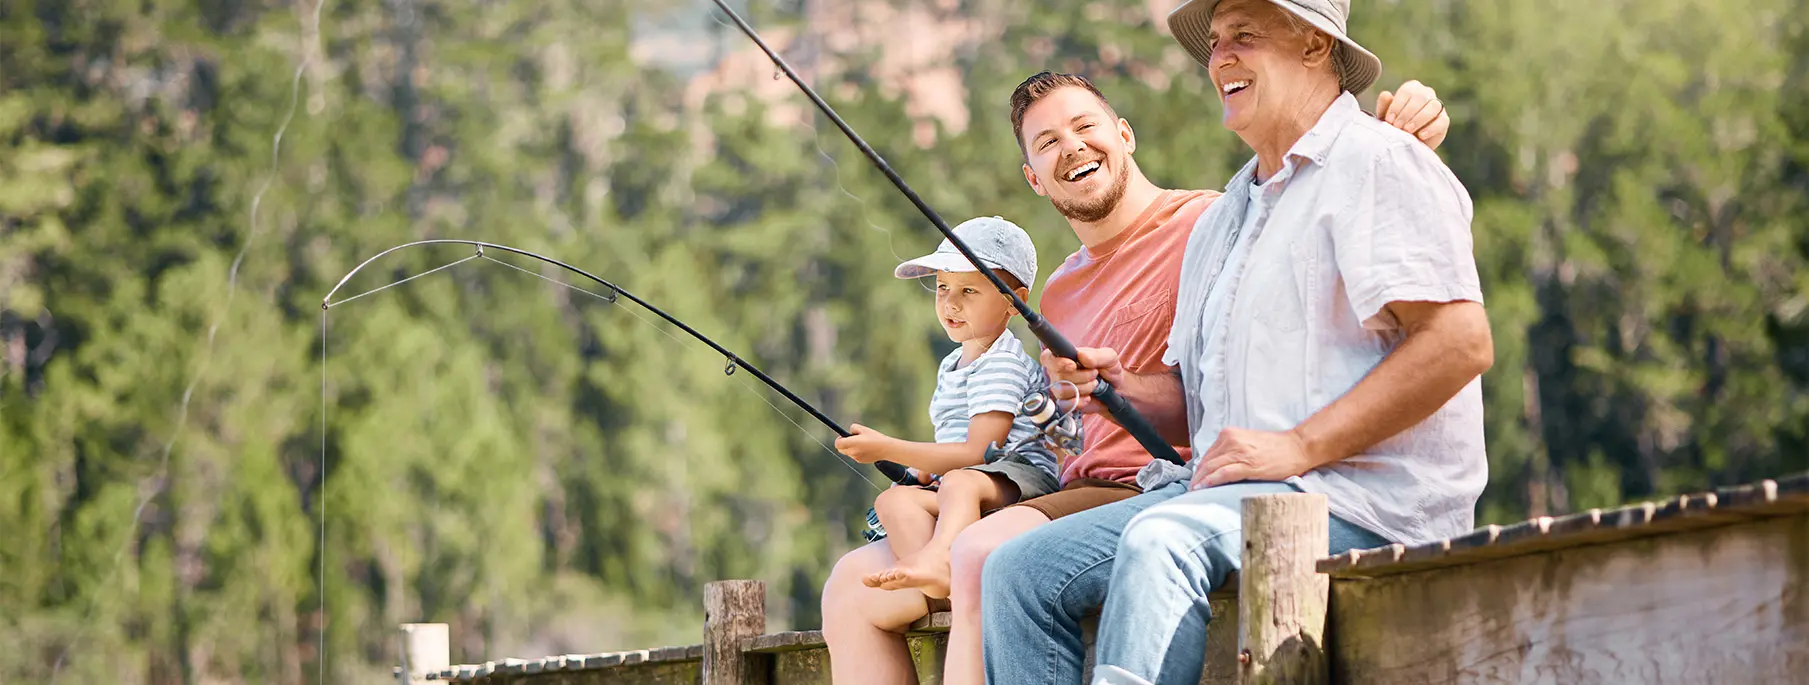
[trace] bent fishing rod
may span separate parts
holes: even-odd
[[[710,347],[729,361],[723,372],[731,376],[737,367],[745,370],[841,436],[848,437],[852,434],[815,407],[742,358],[666,312],[612,283],[579,268],[558,260],[515,247],[473,240],[457,239],[431,239],[417,241],[391,247],[357,265],[334,286],[322,300],[323,311],[378,291],[472,259],[485,257],[483,251],[488,248],[532,258],[584,277],[606,288],[609,293],[600,297],[613,304],[619,304],[619,298],[624,298],[661,318]],[[460,244],[476,247],[475,255],[399,281],[337,301],[331,299],[352,278],[366,266],[391,253],[405,248],[436,244]],[[920,482],[902,465],[887,461],[877,461],[873,465],[895,484],[916,485]]]
[[[1076,347],[1017,295],[1002,279],[982,264],[978,258],[944,221],[809,85],[804,82],[785,60],[772,49],[747,22],[729,7],[724,0],[713,1],[774,63],[860,150],[963,255],[978,271],[986,276],[1024,318],[1027,326],[1039,341],[1055,355],[1078,362]],[[1099,377],[1092,395],[1119,425],[1126,429],[1152,456],[1178,464],[1184,464],[1178,453],[1104,378]]]

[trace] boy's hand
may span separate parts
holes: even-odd
[[[834,444],[836,449],[859,463],[869,464],[884,460],[891,447],[896,440],[878,431],[857,423],[849,426],[853,435],[838,438]]]
[[[1097,386],[1097,380],[1102,377],[1109,383],[1116,385],[1121,383],[1124,370],[1114,348],[1077,348],[1079,362],[1055,356],[1051,351],[1043,349],[1040,360],[1051,381],[1050,393],[1057,400],[1078,401],[1077,408],[1084,412],[1099,412],[1099,405],[1087,401]],[[1079,398],[1075,398],[1075,391],[1079,392]],[[1072,388],[1062,381],[1073,384]]]
[[[1433,89],[1415,80],[1411,80],[1402,84],[1398,92],[1383,91],[1378,97],[1376,118],[1414,135],[1432,149],[1438,149],[1449,131],[1450,117]]]

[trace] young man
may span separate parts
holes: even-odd
[[[1214,191],[1166,191],[1145,178],[1132,157],[1138,142],[1131,128],[1084,77],[1044,73],[1030,77],[1012,93],[1011,120],[1024,155],[1022,170],[1031,188],[1051,201],[1083,244],[1046,282],[1041,313],[1077,346],[1120,348],[1135,367],[1158,362],[1173,315],[1183,248],[1194,221],[1219,194]],[[1095,419],[1086,425],[1084,453],[1063,469],[1064,491],[1008,507],[968,527],[952,545],[949,607],[953,614],[943,681],[955,685],[982,682],[979,591],[981,566],[993,548],[1017,535],[1072,513],[1137,494],[1135,475],[1151,457],[1117,425]],[[915,673],[902,632],[934,607],[921,592],[867,588],[862,578],[893,566],[894,559],[885,545],[874,543],[847,553],[837,564],[823,591],[823,627],[836,683],[915,684]],[[1442,141],[1450,122],[1430,89],[1409,81],[1397,95],[1386,94],[1378,100],[1379,115],[1433,147]],[[1027,578],[1025,582],[1057,583],[1061,579]],[[1170,441],[1187,445],[1183,434]]]
[[[1421,142],[1363,114],[1355,99],[1380,73],[1379,60],[1344,35],[1347,0],[1192,0],[1169,16],[1174,35],[1209,71],[1224,107],[1223,122],[1257,153],[1193,228],[1185,248],[1175,317],[1162,360],[1139,370],[1113,349],[1082,349],[1083,372],[1067,360],[1045,360],[1053,378],[1072,382],[1082,395],[1102,376],[1166,435],[1188,438],[1196,454],[1191,471],[1145,472],[1146,494],[1056,522],[999,548],[984,571],[986,675],[993,684],[1078,681],[1084,652],[1077,619],[1101,606],[1095,683],[1192,684],[1199,680],[1209,617],[1205,597],[1241,563],[1241,500],[1255,494],[1302,491],[1324,493],[1331,507],[1330,553],[1394,541],[1414,544],[1467,531],[1486,477],[1478,377],[1491,364],[1491,343],[1471,248],[1469,198],[1451,172]]]

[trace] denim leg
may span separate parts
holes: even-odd
[[[1191,492],[1147,509],[1128,522],[1120,539],[1110,592],[1100,623],[1096,672],[1109,677],[1095,682],[1126,683],[1145,681],[1162,685],[1195,684],[1203,668],[1207,623],[1211,618],[1206,596],[1241,565],[1241,499],[1258,494],[1297,492],[1297,488],[1285,483],[1243,482]],[[1336,517],[1330,517],[1328,554],[1387,545],[1387,539]]]
[[[1098,609],[1104,601],[1119,535],[1128,521],[1147,508],[1183,493],[1184,487],[1180,484],[1055,520],[1000,546],[989,556],[982,571],[983,657],[988,685],[1079,683],[1085,654],[1080,621]]]
[[[1241,561],[1241,500],[1252,495],[1297,492],[1290,484],[1270,482],[1242,482],[1193,491],[1148,509],[1131,520],[1121,536],[1109,595],[1099,625],[1097,664],[1114,666],[1156,684],[1197,683],[1203,664],[1209,612],[1207,594],[1221,585],[1229,573],[1238,569]]]

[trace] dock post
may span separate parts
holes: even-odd
[[[1316,561],[1328,552],[1329,520],[1326,498],[1323,494],[1293,493],[1252,496],[1243,500],[1242,519],[1243,545],[1239,592],[1239,661],[1242,684],[1325,685],[1330,682],[1324,635],[1329,591],[1329,577],[1317,572]]]
[[[449,626],[444,623],[411,623],[400,626],[402,666],[397,671],[398,680],[405,685],[412,685],[426,682],[427,674],[442,671],[450,666],[449,645]]]
[[[765,583],[755,580],[728,580],[708,583],[705,588],[704,652],[702,663],[702,685],[766,685],[767,675],[762,661],[743,653],[741,646],[744,639],[761,635],[765,632]]]

